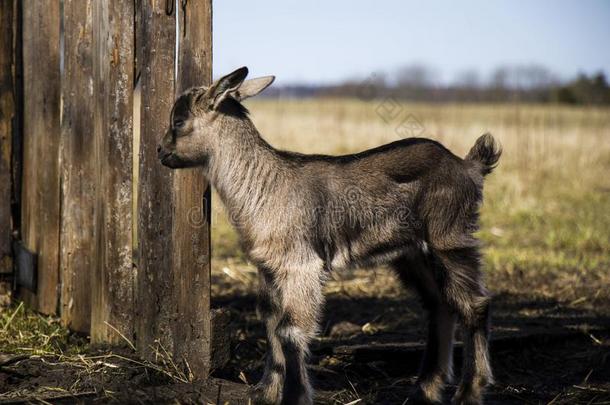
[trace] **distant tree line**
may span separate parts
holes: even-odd
[[[580,74],[577,79],[566,85],[552,89],[552,100],[563,103],[576,104],[595,104],[605,105],[610,104],[610,89],[606,78],[604,74],[600,72],[590,77],[584,74]]]
[[[276,87],[269,95],[291,97],[353,97],[363,99],[390,97],[403,100],[430,102],[524,102],[557,103],[584,105],[610,105],[610,87],[604,73],[600,72],[590,75],[581,72],[576,79],[566,82],[560,82],[548,69],[536,65],[526,66],[503,67],[495,70],[487,80],[482,80],[478,73],[472,70],[462,72],[452,83],[444,85],[439,84],[435,71],[425,66],[415,65],[401,68],[392,75],[377,72],[363,79],[346,81],[335,85],[313,86],[304,85]]]

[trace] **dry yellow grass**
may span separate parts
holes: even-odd
[[[500,141],[504,150],[499,167],[486,181],[485,200],[482,212],[483,228],[480,235],[485,244],[486,269],[492,278],[496,277],[508,282],[503,288],[519,288],[533,280],[537,281],[537,292],[545,296],[555,296],[560,293],[563,299],[579,299],[585,285],[587,293],[596,295],[596,299],[607,298],[609,294],[602,287],[610,282],[610,109],[543,105],[506,104],[502,105],[417,104],[337,99],[309,100],[262,100],[252,100],[247,104],[253,120],[264,137],[276,147],[308,153],[342,154],[355,152],[397,140],[404,136],[423,136],[438,140],[458,155],[463,156],[482,133],[489,131]],[[253,288],[254,273],[252,267],[246,263],[238,246],[236,235],[227,222],[220,203],[216,198],[214,202],[213,230],[213,271],[218,279],[227,278],[223,268],[242,269],[252,282],[247,284],[229,277],[238,288]],[[568,286],[560,292],[556,289],[562,286]]]

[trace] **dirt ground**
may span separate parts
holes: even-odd
[[[497,276],[489,280],[494,292],[493,306],[492,361],[496,382],[487,395],[487,402],[500,404],[517,403],[610,403],[610,301],[597,285],[587,286],[586,278],[571,285],[574,296],[598,298],[590,299],[577,298],[564,302],[543,296],[540,292],[546,289],[535,283],[547,283],[546,287],[560,289],[559,283],[544,278],[508,277]],[[426,329],[420,304],[413,294],[401,290],[392,274],[385,270],[369,271],[353,272],[350,277],[329,283],[327,301],[321,336],[312,347],[312,370],[319,393],[318,404],[346,404],[361,399],[359,403],[382,404],[408,404],[423,349]],[[264,331],[254,312],[255,296],[235,289],[232,293],[217,298],[217,305],[230,308],[232,315],[233,355],[229,367],[216,373],[220,377],[236,380],[240,372],[250,381],[256,381],[262,370],[261,358],[264,352]],[[456,351],[456,371],[460,366],[460,347]],[[448,399],[455,387],[448,389]]]
[[[610,404],[610,303],[604,290],[585,278],[569,286],[575,296],[588,297],[562,301],[540,295],[545,288],[562,289],[556,281],[504,275],[489,279],[494,292],[493,315],[492,361],[496,382],[486,397],[489,404],[529,403],[534,404]],[[249,267],[233,266],[214,272],[215,306],[227,308],[231,314],[230,332],[231,360],[225,367],[214,372],[214,379],[206,383],[193,383],[167,363],[156,365],[140,361],[128,350],[89,348],[79,355],[55,356],[5,355],[0,358],[0,403],[249,403],[243,399],[245,383],[255,383],[261,375],[265,348],[263,327],[255,312],[255,275]],[[413,295],[402,290],[387,270],[358,271],[328,283],[326,308],[320,337],[313,343],[310,368],[317,391],[316,404],[409,404],[425,337],[425,325],[420,305]],[[455,369],[459,371],[461,349],[458,343]],[[447,402],[455,387],[451,385],[447,391]]]

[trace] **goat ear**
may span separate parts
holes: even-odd
[[[250,97],[256,96],[272,84],[275,79],[275,76],[265,76],[244,81],[239,88],[232,94],[236,99],[240,101]]]
[[[248,68],[244,66],[225,76],[217,80],[208,90],[206,99],[208,100],[212,108],[216,109],[225,98],[236,91],[243,83],[248,73]]]

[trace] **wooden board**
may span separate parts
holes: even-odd
[[[173,195],[174,219],[172,231],[173,250],[172,269],[174,289],[173,299],[174,313],[173,333],[175,342],[174,355],[176,359],[187,359],[195,377],[206,377],[210,367],[211,340],[210,297],[210,204],[211,198],[209,185],[204,177],[201,168],[177,170],[173,172]],[[193,86],[209,85],[212,77],[212,28],[211,0],[202,0],[197,2],[189,1],[184,9],[181,5],[177,9],[179,25],[178,39],[179,45],[176,95]]]
[[[168,125],[170,111],[177,92],[194,85],[206,84],[211,78],[211,1],[187,2],[183,10],[181,1],[177,10],[181,26],[178,34],[180,43],[178,82],[174,83],[175,15],[167,15],[164,2],[142,3],[138,21],[141,26],[136,29],[142,90],[138,203],[138,228],[137,331],[137,345],[146,357],[159,360],[158,353],[162,356],[170,355],[176,365],[192,373],[195,378],[206,378],[210,368],[210,314],[209,209],[209,190],[200,170],[171,170],[159,164],[156,148]]]
[[[96,171],[94,164],[93,114],[94,94],[92,63],[92,8],[91,0],[64,0],[64,68],[62,80],[62,115],[60,153],[61,170],[62,202],[60,239],[61,319],[63,324],[73,330],[89,333],[91,310],[91,292],[90,279],[94,257],[94,220]]]
[[[5,1],[0,2],[0,273],[10,273],[12,269],[11,238],[12,225],[11,218],[12,177],[11,171],[12,149],[12,137],[16,115],[14,65],[15,61],[14,44],[15,14],[16,14],[15,1]]]
[[[93,343],[125,343],[121,334],[132,342],[134,330],[133,325],[135,270],[132,257],[132,153],[134,64],[134,0],[94,1],[93,15],[94,27],[93,43],[95,111],[94,126],[95,150],[94,157],[97,179],[95,231],[96,249],[94,270],[91,281],[92,289],[91,337]]]
[[[24,77],[24,118],[23,122],[24,150],[21,227],[23,240],[27,248],[38,254],[38,293],[34,294],[24,289],[20,291],[22,298],[31,306],[46,314],[52,314],[57,312],[59,301],[59,265],[60,191],[59,161],[60,119],[60,69],[59,58],[60,0],[40,0],[23,3],[23,55]]]
[[[135,324],[138,349],[143,356],[152,360],[158,360],[157,352],[173,354],[174,344],[171,328],[173,312],[171,303],[172,293],[171,255],[172,243],[172,172],[159,163],[156,150],[158,142],[166,129],[174,97],[175,16],[166,14],[164,1],[142,1],[138,10],[137,24],[138,64],[141,87],[141,110],[138,189],[138,228],[136,298]]]

